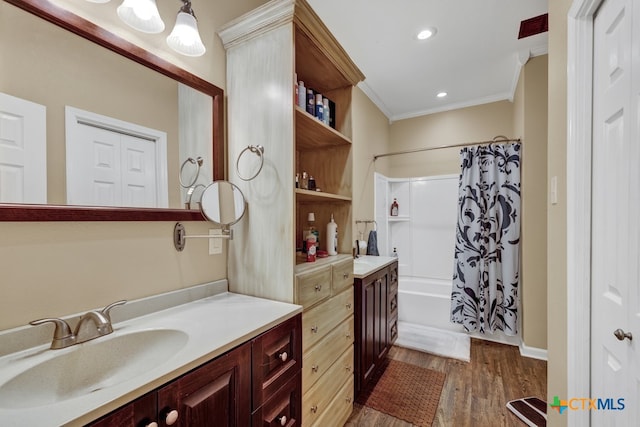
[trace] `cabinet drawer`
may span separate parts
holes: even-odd
[[[252,410],[258,407],[296,374],[300,371],[302,358],[302,346],[300,337],[301,315],[297,315],[261,335],[252,342],[253,393],[253,401]]]
[[[395,292],[391,291],[389,296],[388,303],[389,304],[388,309],[388,316],[389,318],[393,317],[397,317],[398,309],[398,298],[397,287]]]
[[[308,350],[345,319],[353,314],[354,310],[353,296],[354,292],[352,288],[337,295],[308,311],[303,312],[302,318],[303,334],[302,332],[303,347],[306,352]]]
[[[390,346],[394,344],[398,336],[398,320],[397,316],[389,320],[388,325],[388,342],[389,340],[388,345]]]
[[[353,272],[354,267],[353,264],[353,259],[348,259],[332,265],[332,293],[335,295],[353,286],[353,279],[354,281]]]
[[[296,275],[296,303],[307,309],[327,298],[331,295],[331,265],[326,266],[309,272]]]
[[[304,353],[303,360],[303,373],[302,378],[303,392],[306,392],[328,369],[335,361],[339,355],[343,353],[354,341],[354,329],[353,316],[350,316],[322,339],[318,344],[308,351]]]
[[[265,404],[253,412],[252,417],[252,427],[279,426],[285,426],[289,427],[300,426],[301,416],[301,398],[300,373],[299,373],[291,379],[279,390],[267,400]]]
[[[341,426],[345,424],[352,412],[354,399],[354,381],[353,377],[350,377],[330,403],[327,409],[316,420],[313,425],[315,427],[323,427],[331,425]]]
[[[353,346],[350,346],[315,384],[303,395],[302,404],[302,426],[308,426],[313,425],[322,416],[329,406],[330,403],[345,383],[353,378]]]

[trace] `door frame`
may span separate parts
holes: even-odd
[[[591,228],[592,122],[593,79],[593,47],[594,43],[593,20],[597,10],[604,0],[574,0],[568,14],[567,40],[568,44],[567,57],[567,242],[567,398],[575,396],[580,397],[590,397],[591,369]],[[567,411],[568,426],[579,426],[590,425],[589,411]]]

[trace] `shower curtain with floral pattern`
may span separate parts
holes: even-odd
[[[470,147],[460,150],[461,170],[458,196],[458,221],[457,225],[451,311],[451,321],[463,325],[467,331],[477,331],[481,333],[492,333],[499,329],[507,335],[516,335],[518,331],[518,300],[520,253],[520,218],[521,214],[520,185],[520,143]]]

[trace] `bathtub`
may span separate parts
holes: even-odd
[[[425,326],[456,332],[463,332],[463,326],[449,322],[450,314],[451,292],[451,281],[432,279],[408,277],[400,276],[398,284],[398,313],[399,321],[416,325]]]
[[[449,322],[451,282],[443,280],[407,277],[400,276],[398,284],[398,336],[396,345],[426,352],[441,356],[459,359],[465,361],[470,361],[470,338],[461,325]]]

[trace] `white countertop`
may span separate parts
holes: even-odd
[[[165,361],[143,373],[117,384],[55,404],[24,408],[4,408],[0,402],[0,421],[1,426],[82,425],[93,420],[154,389],[204,363],[249,340],[302,311],[301,306],[226,292],[114,324],[114,335],[140,330],[155,329],[176,329],[188,333],[188,339],[184,347]],[[35,365],[67,351],[73,351],[74,347],[88,345],[113,335],[109,335],[89,342],[59,350],[50,350],[48,344],[34,347],[0,357],[0,387],[27,367]]]
[[[360,279],[365,277],[377,271],[378,270],[387,266],[398,260],[398,257],[377,256],[365,255],[354,259],[354,277]]]

